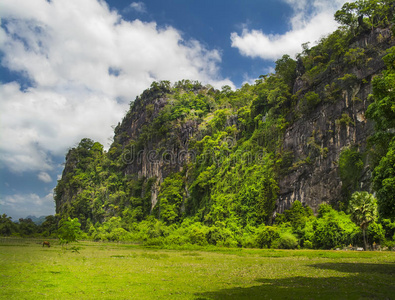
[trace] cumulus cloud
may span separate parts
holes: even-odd
[[[2,66],[23,76],[23,82],[11,82],[0,85],[0,105],[2,134],[0,136],[0,162],[15,172],[33,171],[44,172],[54,169],[53,156],[64,156],[68,147],[73,146],[83,137],[89,137],[107,145],[108,138],[112,136],[111,126],[121,120],[131,101],[154,81],[189,79],[198,80],[219,87],[226,84],[233,86],[229,79],[220,79],[218,65],[221,60],[220,52],[206,48],[195,40],[184,40],[180,32],[172,27],[159,27],[155,22],[147,23],[137,20],[130,22],[126,21],[115,11],[110,9],[104,1],[92,0],[59,0],[55,1],[37,0],[2,0],[0,4],[0,46]],[[133,2],[132,7],[141,10],[145,8],[142,2]]]
[[[24,218],[29,215],[39,216],[46,215],[50,215],[55,213],[55,207],[53,198],[53,194],[52,192],[43,197],[41,197],[35,193],[25,194],[17,194],[5,196],[0,199],[0,203],[2,207],[2,213],[12,216],[15,221],[20,218]]]
[[[45,183],[49,183],[52,182],[52,178],[51,177],[48,173],[44,172],[40,172],[38,175],[38,179]]]
[[[289,22],[290,30],[284,33],[272,34],[266,34],[264,30],[250,29],[244,26],[241,35],[235,32],[231,33],[231,37],[232,47],[237,48],[242,55],[254,58],[258,58],[274,60],[279,58],[285,54],[292,56],[302,51],[302,44],[308,42],[314,43],[320,40],[324,36],[334,31],[338,25],[335,21],[333,15],[336,10],[340,8],[348,0],[336,0],[332,1],[322,0],[282,0],[290,5],[293,10],[293,15]]]

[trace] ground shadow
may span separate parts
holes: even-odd
[[[314,264],[309,267],[311,267],[323,270],[331,270],[346,273],[338,276],[322,277],[318,273],[316,277],[306,277],[302,276],[294,277],[287,277],[279,279],[258,279],[256,286],[245,288],[233,288],[196,294],[196,299],[395,299],[395,264],[341,263],[325,263],[323,264]]]
[[[395,263],[381,264],[359,263],[324,263],[322,264],[315,264],[310,266],[312,267],[322,269],[328,269],[338,271],[340,272],[355,273],[382,274],[389,275],[395,275]],[[395,290],[394,293],[395,295]]]

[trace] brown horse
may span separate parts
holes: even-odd
[[[50,242],[46,241],[43,242],[43,248],[46,244],[46,246],[50,247]]]

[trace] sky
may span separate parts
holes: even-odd
[[[311,46],[338,27],[332,16],[347,1],[341,0],[152,0],[139,1],[103,0],[0,0],[0,215],[6,214],[16,220],[31,215],[40,216],[54,214],[53,190],[62,173],[66,151],[78,144],[81,139],[87,137],[99,142],[108,148],[113,136],[113,127],[120,122],[127,111],[131,102],[155,81],[166,80],[173,82],[183,79],[197,80],[218,88],[227,85],[235,89],[246,83],[253,83],[259,76],[273,72],[276,60],[287,54],[293,57],[302,50],[301,45],[309,41]]]

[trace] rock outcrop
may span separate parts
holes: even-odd
[[[290,151],[294,158],[293,162],[294,166],[292,172],[279,179],[280,193],[277,203],[277,212],[282,212],[290,207],[294,201],[298,200],[317,211],[319,204],[326,202],[335,206],[342,198],[342,182],[339,175],[338,164],[340,154],[343,149],[349,147],[355,147],[363,154],[367,149],[367,140],[373,129],[373,124],[365,119],[365,113],[369,103],[369,96],[372,92],[371,80],[376,75],[380,74],[384,67],[382,60],[385,50],[393,46],[392,35],[390,29],[378,29],[364,35],[353,43],[350,48],[363,48],[367,54],[374,49],[376,55],[372,56],[363,67],[351,67],[347,72],[343,69],[326,72],[312,85],[303,84],[303,73],[297,78],[294,88],[294,93],[305,93],[312,91],[318,93],[323,100],[316,108],[302,118],[294,122],[286,131],[283,146],[285,151]],[[360,188],[368,191],[370,187],[369,161],[367,162],[359,180]],[[342,86],[342,79],[348,74],[352,74],[351,83]],[[337,86],[332,100],[327,100],[333,84]]]

